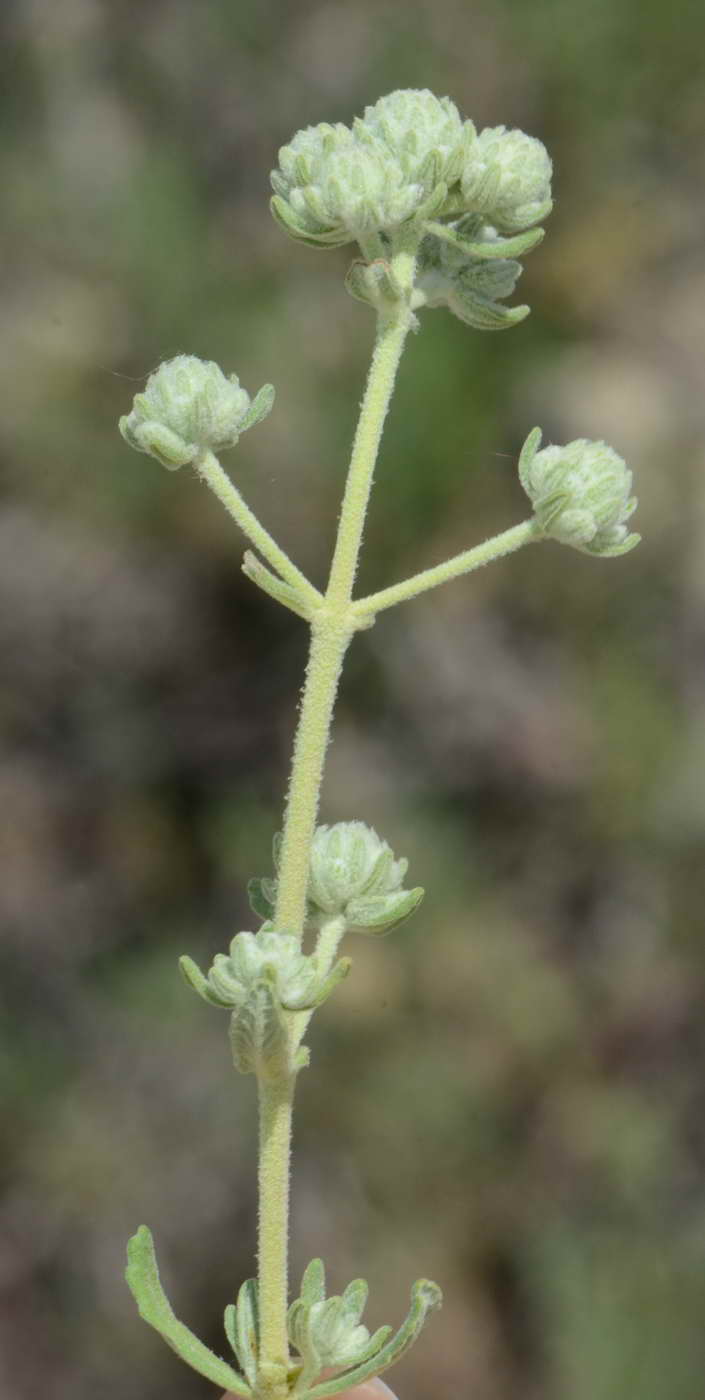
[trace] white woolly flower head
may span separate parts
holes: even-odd
[[[419,888],[407,890],[402,887],[409,863],[404,859],[396,860],[390,847],[365,822],[353,821],[318,827],[312,844],[308,897],[312,912],[319,916],[345,917],[348,928],[374,934],[386,933],[409,916],[420,902],[424,892]]]
[[[551,189],[552,163],[542,142],[519,130],[508,130],[503,126],[483,129],[470,149],[461,177],[461,190],[466,207],[486,214],[491,224],[502,230],[510,232],[528,228],[546,216],[552,208]]]
[[[448,97],[438,98],[429,89],[419,90],[399,90],[381,98],[365,109],[364,118],[355,121],[355,130],[362,140],[378,140],[393,154],[410,180],[419,182],[429,191],[441,180],[450,186],[457,180],[475,135],[472,124],[463,122],[454,103]]]
[[[269,973],[278,999],[286,1005],[304,1002],[311,996],[316,983],[316,971],[311,959],[300,952],[297,940],[294,936],[264,929],[255,934],[248,932],[238,933],[231,942],[229,954],[217,954],[207,977],[207,983],[221,1003],[237,1008],[245,1002],[256,983]]]
[[[271,210],[285,230],[302,241],[325,246],[341,246],[374,231],[392,231],[412,217],[424,201],[423,185],[411,181],[396,158],[381,142],[362,140],[343,124],[322,124],[300,131],[279,154],[279,169],[272,172],[271,181],[275,192]]]
[[[606,442],[577,439],[563,446],[549,446],[537,451],[541,437],[540,430],[533,429],[522,449],[519,468],[521,482],[534,507],[536,520],[546,535],[593,555],[609,557],[627,553],[639,542],[640,535],[628,532],[627,523],[638,503],[632,495],[632,474],[621,457]]]
[[[119,426],[122,435],[132,448],[153,456],[169,469],[174,470],[193,461],[204,448],[218,453],[236,444],[242,432],[266,415],[271,407],[274,395],[273,386],[265,385],[252,402],[249,394],[241,387],[236,373],[227,377],[216,363],[184,354],[163,363],[149,377],[144,391],[135,396],[131,412],[120,419]]]

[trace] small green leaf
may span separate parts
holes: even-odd
[[[295,588],[278,578],[275,574],[265,567],[253,552],[248,550],[243,557],[242,572],[263,591],[294,613],[306,620],[310,620],[311,610]],[[260,917],[269,917],[272,911],[271,905],[267,914]],[[261,912],[252,905],[255,913]]]
[[[353,961],[347,956],[339,960],[325,979],[316,986],[310,998],[303,1000],[282,1000],[283,1009],[295,1011],[307,1011],[316,1009],[327,999],[338,984],[347,977]]]
[[[438,222],[428,222],[425,226],[427,232],[448,243],[470,256],[483,260],[516,257],[522,256],[533,250],[542,240],[546,232],[538,227],[510,237],[498,237],[491,239],[479,239],[464,236],[462,231]]]
[[[356,1279],[347,1285],[341,1297],[342,1309],[346,1316],[358,1322],[363,1312],[369,1295],[369,1288],[365,1279]]]
[[[251,403],[249,408],[240,424],[240,433],[244,432],[264,419],[271,411],[275,397],[275,390],[273,385],[265,384],[257,393]]]
[[[424,891],[420,886],[410,890],[402,890],[388,894],[370,895],[350,901],[346,912],[350,929],[369,935],[383,936],[400,926],[404,922],[415,912],[424,896]]]
[[[299,1394],[307,1391],[308,1387],[320,1374],[322,1367],[321,1357],[312,1339],[309,1323],[310,1305],[301,1297],[292,1304],[287,1315],[288,1332],[290,1340],[301,1358],[302,1364],[295,1383],[294,1394]]]
[[[449,308],[460,320],[478,330],[493,331],[507,329],[524,320],[530,313],[530,306],[506,307],[478,293],[468,292],[462,295],[456,289],[449,300]]]
[[[185,955],[179,958],[179,968],[187,984],[206,1002],[221,1009],[227,1009],[232,1010],[232,1002],[220,997],[202,973],[195,962],[189,957]]]
[[[232,1304],[234,1316],[230,1324],[232,1334],[228,1334],[235,1353],[249,1383],[254,1387],[257,1373],[259,1352],[259,1320],[258,1287],[256,1279],[249,1279],[244,1282],[239,1291],[236,1308]]]
[[[323,1262],[320,1258],[314,1258],[307,1266],[302,1277],[300,1293],[301,1301],[308,1306],[321,1301],[325,1298],[325,1270]]]
[[[265,921],[271,919],[273,912],[273,907],[264,890],[265,881],[259,877],[255,877],[248,882],[247,890],[249,903],[254,913]]]
[[[525,490],[528,490],[528,473],[532,462],[540,445],[542,437],[542,431],[540,427],[536,427],[529,432],[521,449],[518,466],[520,481]]]
[[[255,1073],[265,1078],[270,1078],[288,1070],[288,1041],[280,1007],[270,977],[265,975],[255,983],[249,992],[247,999],[231,1018],[230,1037],[234,1066],[240,1073]]]
[[[226,1363],[209,1350],[174,1314],[161,1286],[151,1232],[143,1224],[127,1245],[128,1261],[126,1280],[136,1302],[141,1317],[158,1332],[179,1357],[199,1373],[217,1385],[244,1397],[252,1395],[250,1388],[244,1379]]]

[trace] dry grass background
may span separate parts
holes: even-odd
[[[362,582],[376,588],[522,517],[513,457],[534,421],[554,440],[604,435],[635,468],[644,544],[625,560],[596,562],[549,544],[387,616],[355,643],[344,684],[323,801],[326,820],[366,817],[410,860],[428,898],[417,920],[384,942],[357,941],[354,974],[313,1025],[313,1070],[300,1083],[292,1244],[296,1271],[320,1252],[337,1287],[362,1272],[371,1280],[373,1323],[398,1317],[418,1272],[440,1280],[448,1301],[393,1382],[403,1399],[546,1400],[698,1400],[705,1361],[705,1079],[703,885],[705,834],[705,313],[702,9],[687,0],[567,0],[394,3],[250,0],[7,0],[3,10],[0,154],[3,196],[0,574],[0,888],[4,1107],[1,1393],[14,1400],[155,1400],[208,1394],[137,1319],[121,1278],[125,1238],[142,1219],[153,1227],[176,1310],[219,1350],[221,1309],[253,1265],[253,1086],[231,1078],[222,1021],[185,992],[175,968],[183,950],[204,962],[248,921],[245,880],[266,871],[282,798],[305,635],[239,574],[242,543],[197,483],[126,451],[114,427],[141,379],[160,359],[187,350],[236,368],[247,388],[274,381],[278,407],[230,461],[247,496],[307,570],[322,578],[372,331],[370,315],[341,290],[347,252],[318,255],[289,243],[267,215],[267,177],[278,146],[307,122],[344,119],[394,86],[431,86],[482,124],[517,124],[544,139],[555,158],[557,203],[543,247],[527,261],[522,290],[533,317],[507,336],[481,336],[433,311],[407,353],[378,476]]]

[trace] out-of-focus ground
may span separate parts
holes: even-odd
[[[392,1384],[404,1400],[699,1400],[705,1365],[705,247],[703,9],[693,0],[414,1],[410,3],[7,0],[2,11],[0,162],[4,234],[1,271],[0,764],[4,1147],[1,1394],[9,1400],[183,1400],[212,1393],[139,1322],[121,1277],[125,1237],[143,1220],[152,1226],[176,1311],[220,1351],[222,1308],[254,1265],[254,1088],[229,1070],[224,1020],[186,992],[175,959],[187,950],[203,965],[251,920],[244,890],[249,875],[268,872],[285,782],[306,634],[240,574],[243,541],[198,482],[127,450],[115,427],[147,371],[183,350],[219,360],[252,390],[270,378],[279,391],[275,411],[227,460],[248,499],[316,581],[323,578],[372,332],[372,315],[342,290],[349,252],[317,253],[290,243],[268,216],[268,173],[280,144],[308,122],[345,120],[394,86],[430,86],[483,125],[516,124],[544,139],[555,160],[556,209],[520,287],[534,314],[510,333],[484,336],[433,310],[408,349],[379,469],[360,586],[378,588],[524,517],[515,453],[535,422],[552,441],[605,436],[634,466],[643,544],[625,560],[598,561],[545,544],[386,616],[355,642],[344,680],[323,800],[323,818],[372,821],[429,891],[420,915],[388,940],[350,943],[355,972],[315,1021],[298,1103],[293,1234],[294,1270],[322,1253],[334,1288],[367,1274],[373,1324],[398,1319],[418,1273],[439,1279],[448,1301]]]

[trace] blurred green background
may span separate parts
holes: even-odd
[[[268,870],[286,777],[306,631],[241,576],[242,541],[212,498],[186,472],[174,477],[124,446],[115,425],[151,367],[183,350],[218,360],[253,392],[267,378],[278,387],[276,411],[227,459],[249,501],[317,582],[323,580],[372,333],[372,314],[342,290],[349,252],[317,253],[290,243],[268,216],[268,174],[280,145],[305,123],[344,120],[395,86],[429,86],[483,125],[518,125],[543,139],[555,159],[556,209],[519,289],[533,316],[508,334],[482,335],[433,310],[408,348],[384,444],[360,585],[371,590],[469,545],[526,514],[514,458],[535,421],[549,440],[605,436],[635,469],[643,545],[626,559],[601,562],[546,544],[389,614],[356,640],[346,669],[324,793],[324,820],[366,818],[404,855],[428,893],[421,915],[387,941],[356,940],[354,973],[312,1027],[313,1066],[299,1084],[292,1250],[295,1270],[321,1252],[335,1289],[362,1272],[371,1280],[371,1322],[398,1319],[418,1273],[439,1279],[447,1303],[392,1381],[404,1400],[469,1396],[481,1400],[697,1400],[705,1368],[705,877],[705,185],[703,181],[705,12],[695,0],[482,1],[254,0],[6,0],[2,11],[0,161],[3,212],[0,575],[0,881],[4,1116],[1,1394],[11,1400],[188,1400],[214,1393],[139,1322],[122,1279],[125,1237],[144,1219],[152,1226],[175,1310],[221,1352],[221,1309],[252,1269],[255,1231],[253,1085],[230,1072],[223,1019],[188,994],[175,969],[184,950],[203,964],[250,920],[245,881]]]

